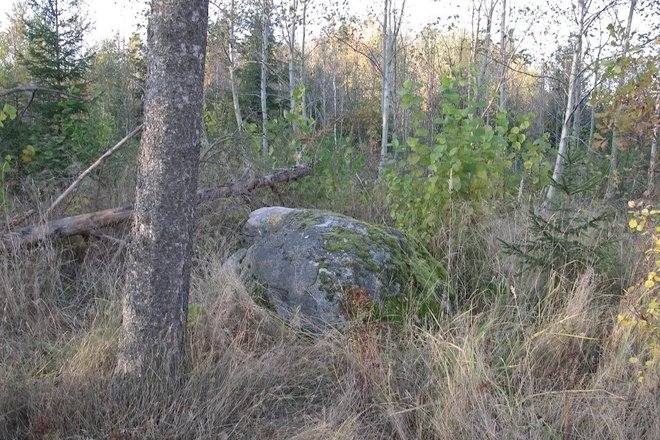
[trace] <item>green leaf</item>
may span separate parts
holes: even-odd
[[[17,115],[17,111],[16,108],[8,104],[5,104],[3,108],[2,112],[6,114],[9,118],[11,120],[15,119]]]

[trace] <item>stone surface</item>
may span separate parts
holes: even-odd
[[[239,251],[228,261],[240,274],[254,292],[287,321],[299,316],[303,328],[316,333],[334,328],[345,329],[350,320],[363,319],[377,311],[379,317],[396,319],[396,315],[413,302],[426,311],[439,307],[445,273],[440,265],[425,249],[396,229],[368,224],[341,215],[315,210],[268,207],[252,212],[243,230],[245,241],[248,247]]]

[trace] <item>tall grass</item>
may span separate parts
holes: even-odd
[[[640,382],[637,367],[628,362],[635,349],[633,336],[615,325],[621,286],[633,281],[637,256],[625,242],[615,258],[624,279],[616,281],[590,267],[574,278],[564,276],[561,269],[520,271],[519,260],[504,253],[498,239],[525,239],[527,227],[523,210],[485,216],[478,225],[449,220],[434,240],[434,251],[448,267],[452,284],[462,295],[453,313],[439,317],[433,325],[364,323],[343,334],[334,333],[311,339],[255,303],[241,281],[222,264],[238,245],[236,221],[250,210],[245,205],[234,211],[225,203],[222,213],[200,210],[191,297],[192,309],[188,338],[189,371],[181,384],[165,386],[156,376],[131,385],[116,383],[112,376],[120,314],[123,251],[114,243],[75,240],[44,245],[30,249],[4,248],[0,266],[0,438],[191,439],[611,439],[660,438],[660,404],[657,372],[648,372]],[[383,215],[376,202],[370,207],[361,200],[330,207],[371,221]]]

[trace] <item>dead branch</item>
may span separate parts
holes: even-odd
[[[119,149],[133,137],[142,130],[142,125],[140,125],[127,135],[114,146],[108,150],[79,176],[52,204],[46,211],[46,217],[72,190],[104,160]]]
[[[17,87],[8,89],[0,89],[0,97],[16,93],[28,92],[33,93],[38,91],[41,92],[51,93],[61,95],[68,96],[70,95],[67,91],[54,89],[52,88],[37,86],[25,86],[21,87]]]
[[[133,218],[133,204],[120,207],[58,219],[41,224],[30,226],[4,234],[1,241],[5,243],[14,243],[18,245],[33,245],[46,240],[54,240],[59,238],[77,235],[96,235],[101,227],[115,225]],[[315,163],[314,162],[282,170],[269,175],[242,180],[222,186],[198,191],[197,196],[197,203],[203,203],[217,199],[226,197],[246,194],[258,188],[267,187],[277,184],[292,181],[311,174]]]

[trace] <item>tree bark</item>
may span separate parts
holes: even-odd
[[[303,6],[302,15],[301,19],[302,19],[301,53],[300,56],[300,83],[305,89],[306,85],[306,54],[307,20],[307,13],[309,2],[312,0],[302,0]],[[302,116],[305,120],[308,117],[306,103],[306,93],[303,93],[301,97],[301,106]]]
[[[384,0],[383,31],[382,85],[381,108],[382,125],[381,128],[381,146],[379,167],[378,171],[379,177],[383,173],[388,151],[388,137],[389,131],[388,126],[389,122],[390,76],[391,52],[390,47],[390,25],[389,20],[391,12],[391,0]]]
[[[507,36],[508,34],[506,25],[507,11],[507,4],[506,0],[503,0],[501,15],[500,32],[500,54],[502,62],[502,77],[500,82],[499,99],[499,104],[500,110],[506,110],[507,100],[507,84],[506,79],[508,70],[507,53],[506,47],[507,43]]]
[[[208,21],[208,0],[174,1],[170,0],[153,0],[148,31],[148,73],[145,94],[144,132],[141,140],[132,236],[127,259],[126,294],[123,303],[123,318],[115,373],[121,376],[142,377],[148,372],[154,372],[165,380],[176,380],[185,368],[185,342],[193,233],[202,115],[204,69]]]
[[[383,173],[387,158],[388,153],[389,123],[394,71],[394,53],[397,36],[400,29],[406,1],[402,2],[397,21],[397,15],[392,5],[392,0],[384,0],[383,33],[382,81],[381,111],[382,115],[381,146],[380,158],[378,171],[379,177]]]
[[[650,198],[655,196],[655,175],[657,160],[657,150],[658,138],[660,135],[660,103],[656,103],[655,110],[655,124],[653,130],[653,137],[651,145],[648,174],[647,188],[646,192]]]
[[[235,74],[235,61],[236,57],[235,40],[235,14],[236,16],[235,0],[231,0],[229,23],[229,46],[228,50],[230,83],[231,87],[233,107],[238,131],[241,132],[243,128],[243,121],[240,106],[237,80]]]
[[[294,93],[297,85],[296,83],[295,70],[295,42],[296,36],[298,0],[291,0],[291,3],[283,3],[281,8],[289,10],[282,13],[289,21],[286,27],[286,34],[287,44],[289,51],[288,67],[289,85],[290,111],[292,114],[296,112],[296,102]],[[294,133],[298,131],[297,124],[293,123],[293,127]]]
[[[575,36],[575,42],[568,87],[568,96],[561,130],[560,141],[557,156],[552,175],[553,184],[549,187],[544,204],[545,207],[554,202],[556,197],[556,185],[553,183],[559,181],[562,175],[564,168],[566,156],[568,152],[568,142],[570,127],[570,123],[573,112],[577,79],[579,73],[578,66],[582,50],[582,40],[584,32],[585,22],[585,18],[587,13],[585,0],[578,0],[578,24]]]
[[[262,8],[261,23],[262,36],[261,55],[261,67],[260,90],[260,94],[262,118],[262,156],[266,159],[269,154],[269,148],[267,134],[268,134],[267,125],[268,121],[267,108],[267,78],[268,74],[267,67],[267,61],[269,34],[269,14],[268,1],[264,0]]]
[[[619,156],[619,132],[617,127],[623,107],[622,104],[618,104],[616,108],[612,126],[612,135],[609,172],[606,192],[605,197],[606,201],[613,199],[618,186],[617,179]],[[630,44],[630,40],[632,21],[637,0],[631,0],[626,30],[625,33],[621,57],[624,58],[627,56]],[[621,88],[625,81],[624,73],[622,73],[617,86],[617,91]]]
[[[494,11],[497,1],[495,0],[491,0],[490,4],[486,13],[486,26],[484,40],[484,44],[480,67],[477,82],[479,100],[483,98],[487,95],[487,75],[488,65],[490,62],[492,36],[492,24]]]

